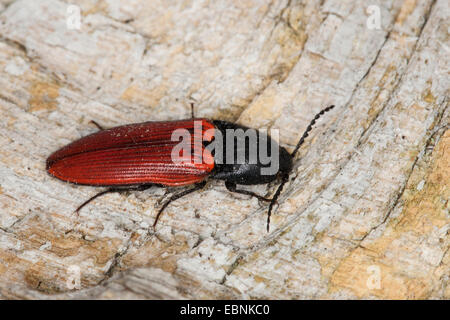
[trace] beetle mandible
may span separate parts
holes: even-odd
[[[250,128],[226,121],[195,118],[191,103],[192,118],[184,120],[137,123],[105,129],[93,121],[100,131],[79,139],[58,150],[48,157],[46,164],[47,171],[58,179],[76,184],[108,187],[108,189],[96,194],[78,207],[76,212],[96,198],[106,193],[130,190],[144,190],[152,186],[179,186],[194,185],[194,187],[172,195],[159,209],[153,225],[155,227],[161,214],[170,203],[205,186],[207,179],[215,179],[224,180],[226,188],[232,192],[248,195],[269,203],[267,219],[267,232],[269,229],[272,210],[293,168],[293,160],[298,150],[308,136],[313,126],[320,116],[332,109],[334,105],[328,106],[315,115],[298,142],[292,153],[280,146],[269,136],[264,141],[256,129],[256,139],[253,143],[245,138],[243,147],[227,140],[223,141],[221,158],[205,144],[204,133],[213,132],[205,141],[211,143],[218,135],[225,137],[228,130],[249,130]],[[201,145],[195,145],[195,138],[192,144],[195,154],[187,161],[179,162],[172,160],[172,150],[179,144],[172,137],[174,131],[181,129],[196,136],[196,123],[201,125]],[[247,151],[256,145],[258,155],[261,147],[276,146],[278,165],[276,172],[261,174],[269,166],[256,156],[256,161],[252,161],[252,153]],[[280,183],[272,198],[266,198],[250,191],[237,188],[237,185],[250,185],[265,184],[280,179]],[[243,161],[230,163],[222,161],[228,155],[235,159],[238,149],[244,147]]]

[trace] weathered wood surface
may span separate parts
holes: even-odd
[[[450,299],[449,213],[450,143],[448,98],[449,86],[449,30],[450,12],[447,0],[363,1],[193,1],[78,1],[81,11],[80,29],[69,27],[73,12],[63,0],[30,1],[1,1],[0,50],[0,298],[283,298],[292,299],[349,298]],[[149,231],[164,190],[111,194],[98,199],[76,216],[72,210],[98,190],[64,183],[45,174],[45,159],[49,154],[70,141],[95,131],[91,118],[106,126],[151,120],[188,118],[190,99],[196,99],[197,115],[236,121],[255,128],[280,128],[280,142],[291,149],[315,112],[332,103],[338,106],[318,124],[297,158],[295,168],[272,220],[271,233],[264,231],[267,207],[250,198],[228,193],[221,182],[210,182],[204,191],[182,198],[167,209],[155,233]],[[373,8],[380,8],[381,28],[371,28]],[[250,188],[262,194],[274,192],[275,185]]]

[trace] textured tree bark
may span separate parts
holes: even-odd
[[[448,32],[450,16],[448,1],[309,1],[82,1],[76,6],[57,0],[30,1],[1,1],[0,50],[0,298],[194,298],[242,298],[303,299],[342,298],[450,299],[449,215],[450,142],[448,98],[449,86]],[[107,127],[135,122],[189,118],[189,101],[196,101],[196,116],[235,121],[250,127],[280,129],[280,143],[291,150],[315,113],[331,103],[337,107],[320,120],[296,158],[294,170],[273,216],[270,234],[265,229],[267,206],[250,197],[228,193],[222,182],[210,181],[205,189],[174,202],[164,213],[155,232],[150,228],[165,191],[160,189],[103,196],[75,215],[74,209],[99,189],[68,184],[50,177],[45,170],[45,158],[66,143],[97,130],[88,122],[92,119]],[[253,191],[271,196],[277,184],[249,187]]]

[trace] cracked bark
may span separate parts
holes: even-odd
[[[381,30],[368,30],[365,3],[349,1],[258,1],[232,4],[218,1],[206,4],[193,1],[184,6],[156,2],[97,1],[82,4],[82,29],[70,31],[65,25],[67,2],[52,0],[2,2],[0,31],[0,111],[3,117],[0,129],[0,298],[167,298],[394,298],[407,299],[422,298],[449,299],[448,180],[449,121],[448,98],[448,58],[444,47],[449,14],[447,1],[380,1]],[[91,205],[77,218],[70,213],[95,190],[66,184],[45,175],[45,157],[64,144],[94,131],[88,124],[91,119],[108,126],[140,121],[183,118],[187,113],[190,97],[196,100],[197,116],[234,120],[255,128],[280,128],[280,143],[291,148],[316,111],[333,102],[338,108],[320,120],[299,153],[290,181],[286,186],[272,219],[271,233],[264,232],[267,207],[250,198],[230,196],[221,182],[209,182],[204,191],[174,202],[165,213],[156,232],[149,232],[162,190],[107,195]],[[80,289],[71,289],[68,284],[75,266],[79,271]],[[368,286],[373,266],[379,270],[381,287]],[[272,193],[276,185],[252,187],[258,194]]]

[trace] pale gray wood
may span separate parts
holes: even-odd
[[[0,115],[0,298],[199,299],[226,298],[312,299],[319,298],[344,298],[449,299],[449,145],[449,116],[448,1],[337,1],[187,1],[80,1],[81,29],[69,29],[66,20],[72,18],[68,2],[19,0],[0,2]],[[297,156],[294,170],[272,218],[271,233],[265,232],[267,207],[244,195],[229,194],[221,182],[210,182],[204,190],[176,201],[163,213],[155,234],[149,231],[165,191],[160,189],[107,195],[94,201],[76,216],[72,210],[99,190],[94,188],[67,184],[50,177],[45,171],[45,159],[52,152],[71,141],[98,130],[88,122],[92,119],[107,127],[133,122],[186,118],[190,116],[189,101],[195,101],[197,116],[236,121],[251,127],[280,129],[280,142],[291,150],[315,113],[331,103],[337,107],[320,120]],[[381,29],[369,29],[372,14],[371,4],[380,10]],[[270,195],[277,185],[250,187],[253,192]]]

